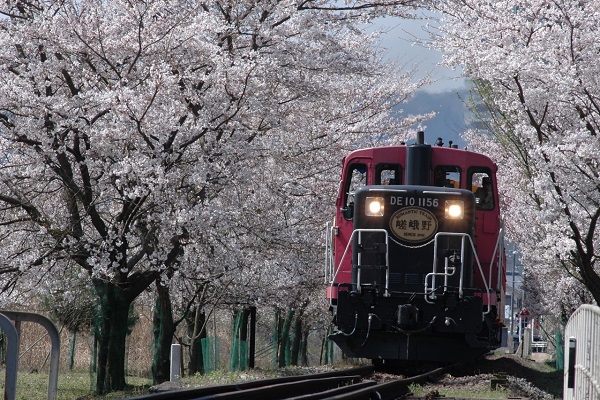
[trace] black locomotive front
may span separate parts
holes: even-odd
[[[482,302],[482,292],[473,288],[474,260],[473,239],[475,212],[475,198],[469,190],[429,186],[395,185],[391,186],[366,186],[355,192],[352,245],[352,284],[340,289],[334,318],[339,331],[330,337],[350,356],[389,360],[451,361],[468,360],[486,351],[488,343],[479,336],[485,311]]]

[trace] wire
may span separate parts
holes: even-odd
[[[342,330],[339,330],[340,333],[345,336],[348,337],[354,334],[356,330],[357,326],[358,318],[358,312],[356,312],[355,315],[355,321],[353,329],[350,333],[346,333]]]
[[[424,327],[420,329],[416,330],[404,330],[398,327],[399,326],[392,325],[393,328],[397,330],[397,331],[405,334],[408,335],[415,333],[419,333],[424,331],[430,328],[434,323],[437,317],[438,316],[434,316],[430,322]]]

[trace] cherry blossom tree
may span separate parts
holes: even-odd
[[[600,301],[600,276],[598,272],[598,248],[600,236],[597,227],[600,210],[599,143],[598,139],[599,119],[600,72],[596,52],[600,40],[594,32],[600,21],[600,5],[593,1],[498,1],[484,2],[465,0],[459,2],[447,1],[436,3],[444,14],[444,22],[438,44],[446,53],[446,64],[464,66],[466,75],[474,80],[491,113],[488,117],[491,135],[473,134],[469,136],[471,146],[489,153],[498,160],[500,168],[500,186],[504,202],[506,224],[510,237],[521,247],[526,268],[525,283],[532,306],[545,307],[548,312],[567,314],[581,302]]]
[[[100,310],[97,391],[101,393],[123,388],[126,323],[131,303],[154,282],[167,286],[175,278],[201,277],[212,280],[215,272],[236,274],[237,283],[256,281],[256,270],[279,281],[302,276],[301,271],[313,261],[316,236],[306,234],[323,221],[341,150],[377,140],[404,141],[404,128],[418,119],[392,119],[390,112],[420,85],[384,65],[371,43],[375,37],[358,28],[380,14],[403,15],[412,1],[349,2],[309,1],[256,2],[252,1],[95,1],[53,1],[0,2],[0,123],[0,169],[0,269],[3,295],[10,299],[61,285],[52,279],[79,268],[79,279],[87,279],[98,299]],[[288,272],[286,279],[267,271]]]

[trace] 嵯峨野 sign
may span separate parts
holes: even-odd
[[[410,242],[420,242],[428,240],[434,236],[438,228],[438,222],[434,214],[428,210],[418,207],[408,207],[397,211],[393,214],[390,220],[390,228],[395,236],[402,240]]]

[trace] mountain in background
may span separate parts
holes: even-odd
[[[465,103],[468,99],[470,95],[468,88],[458,90],[441,92],[438,93],[423,91],[416,92],[412,99],[407,103],[400,106],[404,111],[404,115],[415,114],[425,114],[434,111],[437,115],[432,119],[423,122],[420,126],[425,127],[425,141],[429,144],[435,144],[438,137],[442,137],[445,147],[451,141],[460,148],[465,148],[466,142],[459,136],[466,130],[470,123],[472,116]]]

